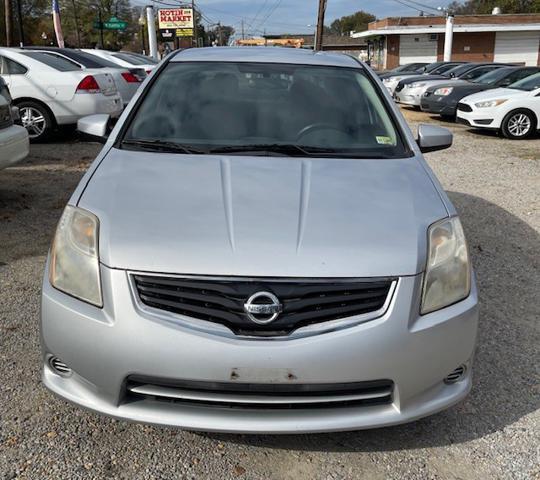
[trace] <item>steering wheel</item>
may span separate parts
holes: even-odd
[[[314,123],[305,127],[297,133],[297,140],[299,140],[306,135],[317,131],[324,130],[331,130],[339,132],[343,134],[350,135],[345,129],[328,123]]]

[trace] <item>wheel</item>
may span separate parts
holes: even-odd
[[[28,101],[24,101],[17,104],[19,108],[22,125],[27,129],[29,136],[31,142],[43,141],[49,136],[53,127],[53,121],[50,114],[46,108],[37,102]]]
[[[523,139],[528,137],[536,130],[536,119],[533,113],[526,109],[518,109],[511,112],[504,118],[501,126],[501,130],[504,136],[510,139]]]

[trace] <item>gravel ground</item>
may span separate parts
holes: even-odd
[[[460,212],[465,225],[479,281],[482,309],[473,391],[467,400],[454,408],[411,424],[383,429],[339,434],[280,436],[210,435],[125,423],[83,411],[52,396],[41,386],[38,323],[40,282],[47,248],[60,211],[99,146],[68,139],[64,142],[32,146],[32,155],[21,165],[0,172],[0,402],[0,478],[49,479],[136,479],[225,478],[330,479],[361,478],[376,479],[540,479],[539,317],[538,294],[540,290],[540,139],[513,143],[493,135],[473,134],[463,127],[450,124],[456,135],[453,149],[428,155],[428,160]],[[421,113],[405,112],[412,125],[430,119]]]

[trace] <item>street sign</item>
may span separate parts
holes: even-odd
[[[176,32],[176,37],[189,37],[194,35],[193,29],[192,28],[190,29],[177,29]]]
[[[108,20],[110,21],[103,22],[102,21],[103,29],[108,30],[124,30],[127,28],[128,24],[127,22],[121,20],[114,16],[113,16]],[[99,28],[99,21],[94,23],[98,23],[98,27],[96,28]]]

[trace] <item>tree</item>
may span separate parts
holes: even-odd
[[[540,0],[468,0],[463,3],[454,0],[448,7],[450,11],[456,14],[491,14],[494,7],[501,7],[501,12],[505,14],[518,13],[540,13]]]
[[[327,31],[332,34],[337,35],[348,35],[350,31],[363,31],[368,29],[368,23],[376,20],[375,16],[362,10],[350,15],[342,17],[333,21]]]

